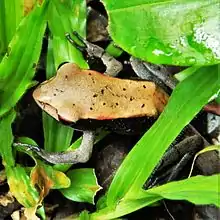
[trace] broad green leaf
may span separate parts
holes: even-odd
[[[3,160],[4,165],[7,166],[14,166],[15,162],[14,157],[12,153],[12,149],[13,137],[11,126],[16,116],[15,111],[12,111],[4,117],[2,118],[0,118],[0,134],[1,132],[0,139],[0,148],[1,146],[0,154]]]
[[[81,168],[83,169],[75,169],[68,172],[67,171],[67,175],[71,180],[71,185],[69,188],[63,189],[60,190],[63,195],[67,198],[74,201],[81,202],[86,202],[94,204],[94,198],[96,194],[101,188],[98,184],[97,181],[94,171],[94,169],[84,168],[86,169]]]
[[[41,6],[37,5],[33,11],[27,16],[22,20],[12,40],[9,45],[8,52],[4,57],[0,65],[0,106],[1,104],[0,112],[0,116],[1,116],[11,109],[18,101],[25,92],[29,86],[34,75],[35,71],[35,67],[38,61],[41,49],[42,40],[46,26],[46,22],[45,17],[47,10],[47,4],[46,2]]]
[[[8,180],[8,184],[10,189],[10,191],[13,195],[18,201],[21,204],[25,207],[28,208],[33,207],[37,207],[38,204],[40,199],[38,192],[32,184],[29,176],[26,172],[24,168],[17,165],[16,167],[7,167],[6,170]]]
[[[109,17],[109,31],[112,38],[116,44],[129,53],[146,61],[159,64],[169,64],[182,66],[199,65],[212,65],[220,62],[220,28],[219,24],[220,8],[220,0],[137,0],[129,1],[103,0]]]
[[[176,86],[165,109],[158,119],[154,124],[135,146],[125,159],[117,172],[113,180],[107,195],[107,203],[110,207],[116,205],[128,192],[131,197],[135,195],[141,188],[168,147],[180,132],[192,119],[208,101],[220,88],[220,84],[218,78],[218,65],[214,66],[201,68]]]
[[[195,204],[201,205],[210,204],[220,207],[220,197],[219,184],[220,174],[216,175],[208,176],[199,176],[191,177],[191,178],[179,181],[171,182],[164,185],[147,190],[144,194],[146,195],[149,194],[155,194],[164,198],[172,200],[187,200]]]
[[[20,22],[24,14],[24,0],[1,0],[0,3],[0,61],[7,51],[8,49],[8,45],[12,38],[16,30],[16,29]]]

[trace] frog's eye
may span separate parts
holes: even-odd
[[[65,64],[70,62],[63,62],[58,66],[57,70],[58,70]]]

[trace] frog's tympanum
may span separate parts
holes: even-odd
[[[57,120],[82,130],[87,130],[84,134],[84,140],[79,149],[72,152],[54,153],[48,153],[42,150],[36,152],[43,158],[52,163],[72,163],[85,162],[91,154],[94,136],[94,130],[98,127],[110,128],[117,132],[117,123],[128,120],[136,120],[140,129],[141,124],[137,120],[142,119],[142,126],[145,119],[157,118],[164,108],[168,100],[168,95],[153,82],[145,81],[138,81],[111,77],[92,70],[82,70],[77,65],[70,63],[66,63],[58,70],[57,75],[38,86],[33,94],[34,99],[41,108]],[[118,128],[121,134],[123,128],[128,132],[133,130],[123,125],[122,128]],[[90,154],[85,158],[86,154]],[[82,153],[83,158],[80,157]]]

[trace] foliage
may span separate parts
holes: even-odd
[[[109,29],[111,37],[124,50],[137,57],[156,63],[188,66],[192,66],[177,75],[182,80],[173,92],[166,108],[154,125],[150,128],[133,148],[118,170],[106,195],[99,200],[102,206],[97,206],[97,211],[93,213],[82,212],[79,219],[110,219],[122,216],[165,198],[175,200],[186,200],[198,204],[213,204],[219,207],[218,174],[209,177],[199,176],[180,181],[173,182],[144,191],[142,187],[167,148],[181,131],[201,109],[220,89],[220,83],[218,77],[218,70],[220,58],[219,49],[220,41],[218,21],[220,3],[216,0],[207,1],[147,0],[123,1],[103,0],[109,17]],[[52,166],[36,159],[32,153],[20,148],[12,149],[13,138],[12,125],[16,116],[15,108],[18,102],[32,84],[45,35],[46,26],[48,22],[48,40],[46,72],[47,79],[52,77],[61,63],[66,62],[73,62],[84,68],[89,68],[81,53],[66,40],[65,33],[70,33],[74,30],[85,37],[86,12],[86,5],[84,0],[58,0],[30,1],[27,6],[28,1],[2,0],[0,4],[0,104],[0,135],[1,152],[10,190],[19,202],[26,208],[31,208],[33,214],[51,189],[59,189],[64,196],[74,201],[94,203],[94,197],[100,188],[96,180],[93,169],[73,169],[64,174],[72,166]],[[44,146],[47,151],[62,151],[79,146],[80,139],[70,146],[73,134],[73,130],[57,123],[54,119],[43,113]],[[29,155],[35,162],[35,167],[29,167],[16,163],[15,156],[22,152]],[[118,56],[122,53],[111,45],[107,49]],[[20,141],[33,144],[33,140],[25,138]],[[101,134],[97,141],[105,135]]]

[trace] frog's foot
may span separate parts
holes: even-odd
[[[33,151],[41,158],[50,163],[54,164],[67,163],[71,164],[84,163],[88,161],[90,159],[92,152],[94,142],[95,134],[93,131],[84,131],[83,134],[83,138],[80,147],[73,151],[59,152],[47,152],[39,147],[26,144],[22,144],[18,143],[14,144],[14,146],[18,146],[20,145],[25,147],[29,150]]]
[[[72,44],[78,49],[82,52],[86,51],[88,54],[88,56],[93,57],[100,58],[106,67],[106,70],[104,74],[111,76],[115,76],[121,71],[123,67],[121,63],[112,56],[109,54],[102,48],[89,42],[80,36],[77,32],[73,32],[73,33],[84,46],[82,46],[78,44],[71,38],[70,34],[66,34],[66,36],[70,43]]]

